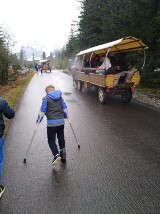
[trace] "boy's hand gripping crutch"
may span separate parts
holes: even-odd
[[[39,122],[36,124],[36,127],[32,137],[29,145],[24,159],[23,162],[23,163],[27,163],[26,162],[28,155],[30,149],[34,139],[36,133],[38,128]]]
[[[73,128],[71,123],[70,122],[68,118],[67,119],[69,124],[72,130],[74,136],[77,144],[78,146],[79,149],[80,147],[80,145],[79,144],[76,136]]]

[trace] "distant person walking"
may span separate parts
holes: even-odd
[[[43,65],[40,65],[40,69],[41,75],[43,70]]]
[[[2,181],[2,173],[3,159],[4,153],[3,155],[4,139],[4,132],[5,126],[3,116],[4,116],[8,119],[12,119],[14,117],[15,113],[13,109],[9,106],[6,100],[1,97],[0,98],[0,197],[1,199],[3,192],[4,194],[5,188],[1,183]]]
[[[36,72],[38,72],[38,64],[36,62],[35,67]]]

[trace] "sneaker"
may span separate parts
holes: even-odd
[[[1,185],[0,186],[0,198],[1,198],[5,190],[5,187]]]
[[[60,149],[60,153],[61,159],[62,161],[66,161],[66,152],[65,148],[61,148],[63,149]]]
[[[61,158],[59,154],[57,154],[54,158],[52,162],[52,166],[56,165],[58,162],[59,160],[60,162]]]

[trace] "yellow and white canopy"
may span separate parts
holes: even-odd
[[[144,49],[145,49],[149,48],[138,38],[133,37],[129,36],[131,37],[122,38],[118,40],[104,44],[87,49],[82,51],[77,54],[77,56],[81,56],[85,54],[86,55],[91,55],[92,53],[97,54],[105,54],[109,49],[109,52],[114,53],[122,52],[133,51]]]

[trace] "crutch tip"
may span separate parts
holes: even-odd
[[[80,149],[80,145],[78,145],[78,149]]]
[[[23,163],[26,163],[26,158],[24,158]]]

